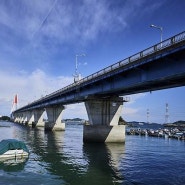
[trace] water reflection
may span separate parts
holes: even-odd
[[[84,154],[87,157],[89,165],[88,166],[88,170],[84,177],[86,180],[91,179],[90,185],[91,184],[102,184],[100,185],[109,184],[119,184],[124,181],[119,171],[119,161],[121,157],[124,153],[124,144],[85,144],[83,148]]]
[[[176,140],[166,140],[153,138],[137,137],[138,136],[127,137],[126,145],[122,144],[104,144],[100,145],[92,144],[83,144],[82,140],[83,134],[81,126],[71,125],[67,127],[65,132],[46,132],[42,129],[34,129],[17,125],[10,125],[10,128],[2,127],[0,129],[0,140],[8,138],[18,139],[24,141],[30,150],[30,155],[28,161],[22,166],[17,167],[13,166],[0,165],[0,184],[11,184],[18,185],[27,184],[32,185],[36,184],[53,185],[104,185],[118,185],[135,184],[175,184],[177,185],[184,184],[185,180],[185,176],[183,172],[184,167],[182,162],[184,158],[185,150],[184,143]]]
[[[9,160],[3,161],[0,162],[0,169],[1,169],[8,172],[16,172],[21,171],[23,170],[27,160],[26,158],[23,162],[23,160],[17,161],[14,159],[13,160]]]
[[[76,143],[64,142],[64,132],[50,132],[36,131],[32,132],[31,130],[32,139],[31,143],[31,147],[34,153],[38,155],[40,160],[42,161],[42,165],[46,162],[45,167],[52,175],[56,175],[62,179],[66,182],[70,184],[93,184],[100,185],[116,184],[120,184],[123,180],[119,172],[119,161],[120,157],[124,154],[124,144],[86,144],[81,146]]]
[[[86,185],[86,184],[91,185],[91,184],[102,185],[107,184],[105,185],[125,184],[125,180],[120,173],[120,160],[124,158],[125,146],[124,144],[83,144],[82,139],[82,128],[84,127],[74,125],[67,127],[66,132],[45,132],[44,129],[35,129],[28,127],[21,127],[17,126],[13,128],[12,134],[13,138],[16,138],[25,141],[30,151],[30,155],[23,173],[29,173],[29,178],[33,178],[33,177],[42,182],[47,180],[47,184],[53,184],[55,181],[55,184]]]

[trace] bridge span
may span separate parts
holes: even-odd
[[[67,104],[82,102],[85,102],[86,109],[88,114],[89,121],[89,125],[84,125],[84,142],[124,142],[125,138],[124,129],[126,128],[122,125],[118,125],[119,118],[121,114],[123,103],[129,101],[122,96],[138,93],[175,87],[184,86],[185,84],[185,31],[164,41],[131,56],[80,80],[46,96],[18,109],[12,113],[15,122],[28,123],[26,124],[37,126],[45,126],[45,130],[65,130],[65,123],[61,123],[62,117],[62,112]],[[43,116],[44,110],[47,113],[48,121],[44,123]]]

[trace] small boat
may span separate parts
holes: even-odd
[[[0,161],[3,161],[7,159],[15,159],[22,158],[20,159],[27,158],[29,155],[29,151],[26,146],[24,142],[14,139],[5,139],[7,140],[2,140],[0,143]]]

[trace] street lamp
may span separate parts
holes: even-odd
[[[150,27],[156,28],[160,30],[160,42],[161,44],[160,44],[162,48],[162,41],[163,28],[162,27],[151,24]]]
[[[75,71],[74,78],[74,82],[78,82],[80,79],[80,74],[78,72],[78,57],[81,57],[86,55],[84,54],[78,54],[77,56],[76,54],[75,67]]]

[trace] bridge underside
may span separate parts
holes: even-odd
[[[89,123],[86,125],[84,125],[83,136],[83,141],[87,143],[88,142],[125,142],[125,125],[118,125],[119,119],[121,115],[124,100],[120,97],[102,98],[99,99],[91,97],[88,101],[87,99],[85,103],[89,119]],[[51,106],[44,109],[36,109],[33,111],[28,111],[20,113],[14,113],[14,121],[20,123],[34,127],[43,127],[47,130],[56,131],[65,131],[65,123],[61,123],[62,117],[62,113],[64,109],[64,106]],[[48,120],[44,122],[43,117],[44,111],[47,114]]]
[[[34,123],[35,126],[41,125],[45,125],[45,128],[52,130],[65,130],[65,125],[61,121],[61,116],[64,109],[63,105],[74,103],[85,102],[86,107],[89,119],[89,125],[84,126],[84,142],[124,142],[124,126],[118,125],[118,120],[120,115],[123,102],[120,97],[121,96],[170,88],[182,86],[185,86],[185,32],[184,32],[163,42],[134,55],[109,67],[104,69],[81,80],[34,102],[25,106],[14,112],[15,121],[22,122]],[[43,110],[46,110],[48,117],[48,122],[44,124],[42,118]]]
[[[98,80],[93,83],[93,88],[90,84],[81,88],[80,91],[84,93],[80,95],[83,99],[83,94],[92,94],[98,96],[104,96],[127,95],[139,93],[158,90],[177,87],[184,86],[185,84],[185,48],[182,49],[173,53],[172,51],[168,51],[165,53],[156,55],[149,58],[144,59],[140,60],[136,63],[132,64],[128,64],[127,69],[119,69],[109,75],[105,78]]]
[[[91,80],[77,83],[76,85],[69,90],[59,91],[55,94],[51,95],[24,107],[24,110],[46,107],[50,105],[55,105],[62,104],[62,105],[74,103],[84,102],[91,97],[103,98],[108,97],[117,96],[121,96],[139,93],[158,90],[169,88],[177,87],[185,85],[185,46],[180,46],[175,50],[171,49],[166,51],[165,50],[144,58],[142,58],[137,61],[133,63],[132,62],[117,69],[98,77]]]

